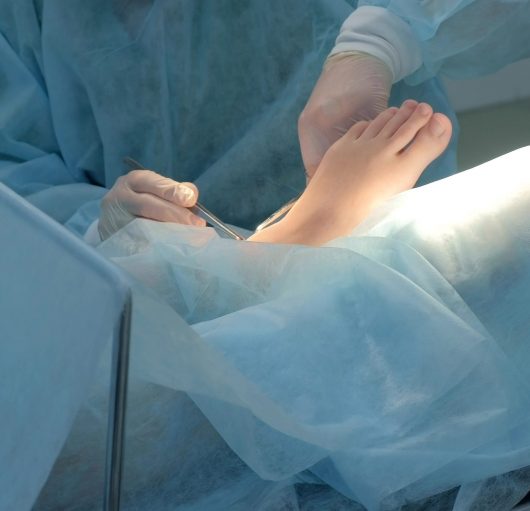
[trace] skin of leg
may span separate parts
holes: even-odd
[[[451,125],[449,119],[441,114],[433,114],[432,109],[428,104],[406,101],[400,109],[387,109],[366,126],[353,127],[327,151],[317,171],[299,200],[284,219],[268,228],[251,236],[250,241],[278,243],[295,243],[318,246],[338,237],[346,235],[368,215],[379,204],[393,195],[412,188],[428,164],[440,155],[447,146],[451,135]]]

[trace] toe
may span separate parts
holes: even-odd
[[[403,153],[403,157],[413,159],[415,164],[424,169],[428,165],[442,153],[448,145],[451,137],[452,129],[450,120],[444,114],[436,113],[431,117],[429,121],[424,127],[420,129],[412,143]]]
[[[399,109],[392,107],[387,109],[382,112],[373,120],[369,124],[364,131],[362,135],[362,139],[368,139],[373,138],[379,134],[379,133],[397,113]]]
[[[356,123],[349,129],[349,130],[347,134],[350,138],[356,139],[360,137],[369,125],[371,123],[368,121],[360,121]]]
[[[385,127],[381,130],[380,135],[381,137],[390,138],[411,116],[414,112],[418,105],[418,102],[414,100],[407,100],[400,107],[398,112],[391,121],[389,121]]]
[[[393,150],[400,151],[410,144],[420,129],[424,127],[428,123],[432,116],[433,112],[431,106],[425,103],[420,103],[413,111],[409,118],[405,121],[401,125],[390,138]]]

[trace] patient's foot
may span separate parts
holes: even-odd
[[[447,117],[438,113],[434,114],[430,105],[408,100],[399,109],[391,108],[383,112],[371,122],[358,122],[328,150],[312,180],[297,203],[283,220],[251,237],[251,241],[257,241],[319,245],[338,237],[349,234],[377,205],[395,194],[412,188],[426,167],[443,152],[449,142],[451,134],[451,123]]]

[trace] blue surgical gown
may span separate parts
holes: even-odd
[[[364,5],[383,7],[408,23],[421,48],[423,65],[405,80],[409,84],[418,84],[441,73],[452,78],[468,78],[494,72],[508,64],[530,56],[530,2],[526,0],[377,0],[359,0],[359,6]]]

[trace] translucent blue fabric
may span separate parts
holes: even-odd
[[[137,220],[101,245],[100,251],[138,279],[134,303],[131,371],[133,379],[129,411],[125,509],[176,510],[397,510],[508,510],[528,491],[530,451],[530,318],[527,307],[530,302],[530,148],[525,148],[466,172],[394,197],[374,213],[350,235],[320,248],[239,242],[219,238],[213,230]],[[94,459],[98,435],[104,431],[96,387],[35,509],[91,509],[98,473]]]
[[[358,5],[366,5],[384,7],[401,18],[409,24],[421,47],[423,62],[423,66],[404,81],[416,85],[440,73],[455,78],[467,78],[493,72],[508,64],[530,56],[530,2],[526,0],[436,0],[427,1],[413,0],[360,0]]]
[[[344,19],[351,13],[352,6],[343,0],[241,1],[145,0],[46,0],[0,0],[0,180],[61,222],[81,233],[98,217],[97,207],[86,209],[87,203],[96,203],[121,175],[128,171],[121,159],[129,155],[152,169],[180,181],[194,181],[201,190],[201,201],[224,221],[251,228],[301,190],[305,181],[297,134],[297,119],[309,96]],[[441,85],[434,79],[413,88],[403,84],[396,87],[391,101],[396,104],[409,97],[427,101],[438,111],[451,112]],[[446,176],[455,169],[455,146],[423,176],[427,181]]]
[[[91,388],[101,357],[109,341],[113,338],[129,297],[129,289],[123,274],[74,236],[0,183],[0,237],[3,241],[0,255],[0,401],[0,510],[5,511],[30,509],[40,492],[71,428],[77,413]]]

